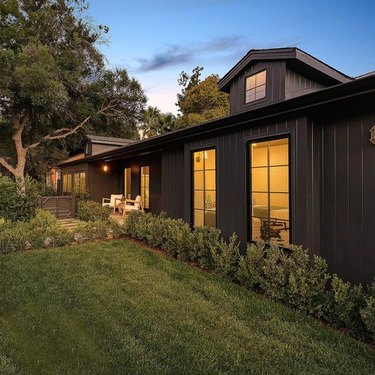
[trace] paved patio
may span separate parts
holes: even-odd
[[[117,222],[121,225],[124,223],[124,218],[121,214],[115,213],[117,214],[111,213],[110,216],[111,219]]]

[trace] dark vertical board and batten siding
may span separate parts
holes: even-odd
[[[192,222],[191,211],[192,204],[191,155],[192,151],[215,146],[216,152],[217,198],[217,225],[220,229],[224,237],[228,238],[232,233],[236,233],[244,246],[249,239],[249,184],[248,145],[251,140],[267,139],[277,137],[289,137],[291,157],[290,163],[291,175],[291,206],[292,218],[291,222],[292,236],[299,244],[308,244],[313,240],[307,236],[307,196],[313,189],[308,184],[312,184],[312,177],[308,180],[306,166],[311,164],[308,160],[308,122],[306,118],[299,118],[276,123],[266,123],[254,125],[245,125],[235,132],[219,133],[214,137],[201,138],[186,143],[184,151],[184,203],[183,208],[185,221]],[[298,176],[298,183],[294,182]],[[310,221],[316,219],[311,217]]]
[[[374,239],[375,217],[375,147],[368,140],[368,135],[371,127],[375,122],[375,115],[369,116],[355,116],[341,120],[328,121],[322,125],[322,145],[323,149],[322,158],[322,224],[322,256],[326,258],[331,270],[352,281],[370,282],[375,273],[375,243]]]
[[[184,162],[184,150],[183,145],[181,145],[176,148],[166,149],[162,154],[162,159],[161,170],[162,176],[161,181],[162,203],[162,209],[170,216],[174,218],[184,218],[184,203],[185,199],[184,192],[184,172],[186,168],[186,164]]]
[[[230,113],[233,114],[242,112],[268,104],[282,100],[285,98],[285,74],[286,68],[285,61],[275,61],[271,62],[258,62],[252,64],[233,80],[230,90]],[[267,78],[266,76],[266,98],[249,103],[245,103],[245,93],[246,77],[259,72],[266,69]]]

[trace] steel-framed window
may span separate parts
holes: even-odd
[[[260,72],[252,75],[246,78],[246,85],[245,102],[248,103],[264,98],[266,95],[266,81],[267,77],[266,70],[264,70]]]
[[[131,199],[131,168],[125,168],[124,171],[124,197],[128,199]]]
[[[149,190],[150,176],[150,167],[148,166],[142,166],[141,169],[141,195],[143,207],[146,209],[149,209]]]
[[[216,149],[206,149],[193,152],[192,154],[193,178],[193,224],[196,226],[211,226],[216,227]]]
[[[259,142],[254,142],[250,144],[250,177],[251,231],[251,240],[261,239],[267,242],[275,242],[284,246],[288,246],[290,242],[290,190],[289,167],[289,138],[281,138],[277,139]]]

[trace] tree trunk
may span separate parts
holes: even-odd
[[[16,149],[17,157],[17,164],[14,170],[13,174],[16,179],[18,183],[18,192],[21,196],[25,194],[25,178],[24,174],[26,163],[26,158],[28,149],[23,147],[22,136],[23,131],[25,127],[29,121],[29,116],[27,113],[22,120],[19,120],[18,116],[13,116],[13,133],[12,137]]]

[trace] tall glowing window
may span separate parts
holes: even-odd
[[[216,154],[215,149],[210,149],[194,152],[193,153],[193,221],[195,226],[216,226]]]
[[[124,197],[128,199],[131,199],[131,168],[125,168],[124,171]]]
[[[264,70],[260,72],[252,75],[246,78],[246,97],[245,99],[246,103],[252,102],[265,97],[266,95],[266,70]]]
[[[141,195],[143,206],[146,209],[150,208],[149,207],[149,185],[150,167],[148,166],[144,166],[142,167],[141,168]]]
[[[254,240],[261,239],[267,242],[277,243],[284,246],[288,246],[290,239],[290,221],[289,198],[289,142],[287,137],[282,139],[250,144],[250,158],[251,162],[250,171],[251,200],[251,238]]]
[[[77,172],[79,173],[74,173],[74,192],[77,193],[85,193],[86,191],[86,176],[85,172]]]
[[[73,185],[72,178],[72,174],[63,174],[63,192],[66,193],[71,193],[72,191],[72,183]]]

